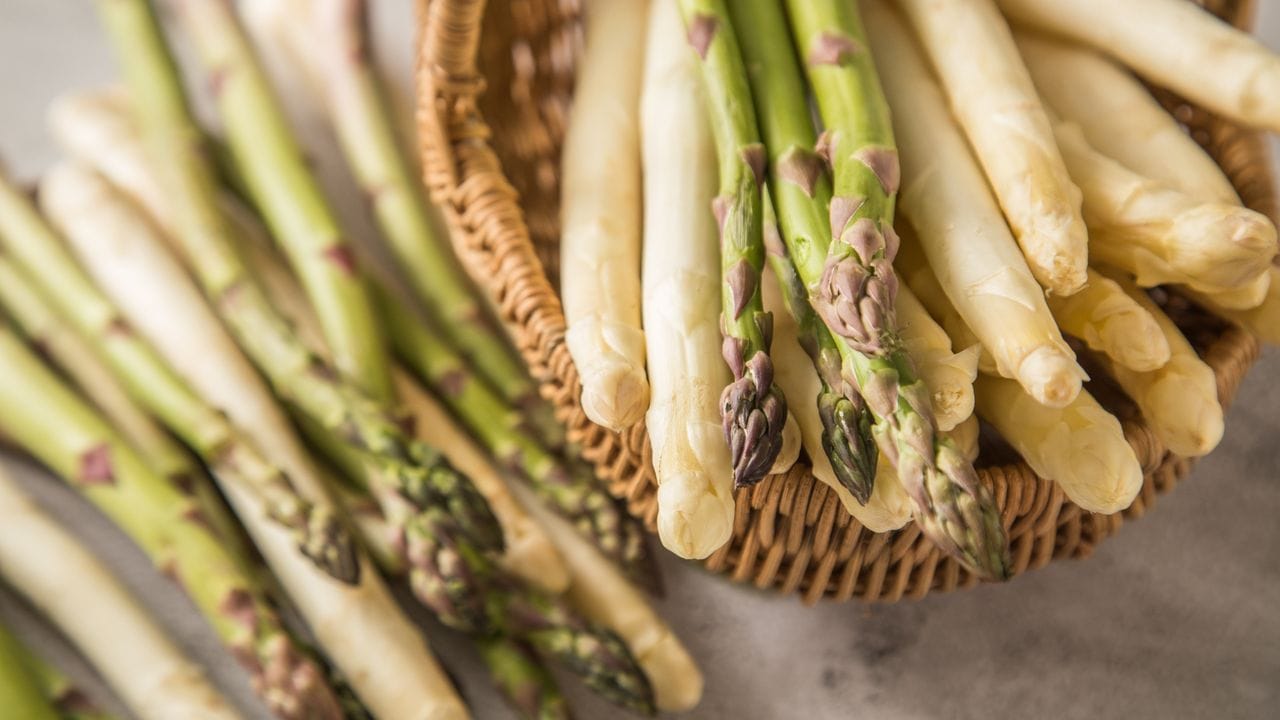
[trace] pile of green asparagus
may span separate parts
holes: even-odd
[[[580,460],[439,230],[392,116],[388,90],[373,54],[362,0],[277,1],[246,4],[244,15],[225,1],[100,0],[97,8],[121,70],[123,86],[67,93],[50,108],[50,129],[68,157],[39,180],[38,201],[11,177],[0,178],[0,437],[51,470],[107,516],[186,592],[245,672],[265,706],[281,719],[467,717],[466,705],[388,588],[399,581],[447,627],[471,637],[497,688],[520,717],[546,719],[570,716],[549,667],[561,667],[611,703],[639,714],[692,708],[701,696],[701,673],[644,596],[660,587],[641,527]],[[0,478],[0,578],[64,630],[140,718],[236,717],[235,713],[96,560],[4,478]],[[309,101],[328,121],[394,264],[370,260],[371,240],[350,238],[317,180],[263,58],[274,72],[311,74]],[[67,683],[0,634],[0,706],[37,718],[82,711]],[[187,87],[158,18],[163,9],[177,19],[173,40],[192,47],[199,84]],[[63,594],[111,596],[95,617],[120,629],[106,633],[67,613]],[[204,87],[218,114],[220,136],[197,122],[188,92]]]

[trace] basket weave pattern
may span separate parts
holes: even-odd
[[[580,12],[576,0],[509,0],[486,11],[484,0],[430,0],[422,12],[418,70],[418,126],[426,182],[450,223],[457,252],[478,282],[489,289],[521,352],[570,435],[617,496],[652,529],[656,512],[656,489],[643,425],[618,435],[590,423],[578,403],[580,383],[564,342],[565,321],[557,293],[559,153],[572,94],[574,62],[581,44]],[[870,533],[844,511],[834,493],[813,478],[803,461],[786,474],[770,476],[753,488],[738,492],[733,540],[705,561],[709,568],[741,581],[801,594],[804,600],[861,598],[889,602],[974,585],[978,579],[939,551],[913,524],[892,533]],[[1011,462],[979,468],[982,481],[992,489],[1010,539],[1015,574],[1043,566],[1054,558],[1085,557],[1127,519],[1139,517],[1190,471],[1191,461],[1168,453],[1121,394],[1095,372],[1090,389],[1119,416],[1146,474],[1141,494],[1125,513],[1107,516],[1085,512],[1068,501],[1056,484],[1040,478],[1014,456],[984,442],[982,463],[1007,457]],[[1224,168],[1248,206],[1277,218],[1265,137],[1233,126],[1173,98],[1161,97]],[[1228,403],[1260,349],[1253,336],[1217,320],[1175,297],[1166,306],[1217,374],[1219,396]],[[1209,0],[1205,5],[1243,27],[1252,23],[1253,0]]]

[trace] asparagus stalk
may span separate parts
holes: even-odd
[[[723,546],[732,536],[735,511],[731,455],[723,437],[718,397],[732,377],[719,357],[722,341],[719,324],[719,255],[714,218],[705,210],[716,192],[715,150],[697,57],[687,42],[676,0],[652,1],[646,34],[645,67],[640,105],[643,195],[642,304],[651,399],[645,419],[657,485],[657,529],[662,545],[682,558],[704,558]]]
[[[822,447],[839,481],[860,503],[865,505],[870,497],[875,477],[878,454],[872,431],[873,417],[862,396],[842,379],[842,364],[840,350],[834,337],[818,317],[810,304],[807,290],[782,240],[769,198],[765,198],[765,240],[769,263],[779,286],[783,305],[794,321],[799,342],[814,365],[822,386],[816,400],[823,427]]]
[[[859,389],[877,420],[875,432],[880,448],[891,461],[913,502],[915,517],[929,538],[981,575],[1003,579],[1007,571],[1007,546],[994,499],[952,443],[937,433],[928,389],[917,376],[895,329],[893,301],[897,280],[890,264],[898,243],[891,224],[894,191],[897,185],[897,158],[886,114],[856,15],[831,2],[789,5],[798,46],[826,51],[810,53],[809,75],[827,119],[829,147],[835,163],[836,185],[832,191],[813,150],[813,132],[802,91],[803,81],[780,9],[765,3],[733,2],[743,32],[768,144],[783,237],[792,261],[809,290],[810,300],[839,340],[844,382]],[[861,289],[840,299],[828,292],[848,282]],[[870,199],[860,206],[849,201],[855,194]],[[829,203],[831,223],[822,218]]]
[[[1000,7],[1013,20],[1090,45],[1114,56],[1153,81],[1214,112],[1246,124],[1275,131],[1280,130],[1280,57],[1251,35],[1232,26],[1198,5],[1172,0],[1131,0],[1120,5],[1102,0],[999,0]]]
[[[700,56],[720,171],[720,190],[712,205],[720,231],[722,286],[721,290],[723,346],[722,353],[735,378],[720,395],[723,426],[731,451],[735,485],[739,487],[755,484],[765,475],[781,448],[781,435],[787,413],[786,400],[773,384],[773,364],[768,354],[772,333],[772,317],[763,310],[759,287],[764,261],[761,190],[766,159],[751,100],[751,90],[724,0],[679,0],[689,42]]]
[[[1053,128],[1014,42],[1009,26],[992,0],[899,0],[898,4],[913,27],[950,102],[953,113],[972,147],[1035,278],[1052,294],[1071,295],[1085,284],[1088,253],[1088,237],[1081,213],[1081,196],[1054,142]]]
[[[354,384],[375,397],[384,399],[392,397],[389,368],[375,350],[383,346],[382,332],[351,245],[305,159],[270,84],[240,26],[233,5],[223,0],[195,0],[172,5],[196,52],[224,127],[235,168],[294,266],[320,318],[333,353],[335,367]],[[147,102],[146,96],[137,95],[135,102]]]
[[[478,639],[480,654],[488,669],[492,681],[518,716],[524,720],[566,720],[571,717],[569,710],[552,677],[540,663],[536,655],[525,645],[501,636]]]
[[[1018,47],[1039,93],[1049,108],[1066,121],[1078,124],[1090,145],[1134,171],[1173,187],[1198,200],[1240,204],[1239,196],[1221,168],[1185,131],[1136,77],[1110,60],[1087,48],[1021,30],[1014,34]]]
[[[283,47],[302,71],[314,95],[320,99],[354,175],[369,199],[375,221],[426,310],[447,341],[468,359],[470,366],[510,404],[520,409],[530,429],[558,450],[564,443],[564,431],[540,396],[500,330],[495,327],[450,249],[447,237],[430,211],[428,201],[410,163],[410,154],[400,147],[383,80],[372,57],[366,0],[326,0],[314,3],[297,0],[275,0],[242,4],[246,24],[264,48],[269,44]]]
[[[448,508],[448,512],[480,547],[493,550],[501,547],[501,530],[483,499],[465,478],[454,471],[437,451],[407,438],[396,414],[307,349],[268,302],[236,253],[233,228],[218,203],[218,182],[209,161],[189,139],[200,135],[186,105],[176,70],[150,6],[143,0],[103,0],[99,5],[129,79],[135,112],[161,185],[168,189],[178,227],[177,238],[210,303],[279,395],[373,465],[381,484],[377,495],[395,521],[410,524],[408,516],[429,504]],[[414,530],[409,539],[419,540]]]
[[[44,294],[93,346],[96,353],[106,360],[136,400],[177,432],[208,463],[220,481],[238,485],[257,495],[269,516],[294,532],[299,550],[339,580],[350,583],[359,575],[350,540],[335,515],[320,511],[298,497],[288,478],[262,459],[256,448],[236,432],[222,416],[191,393],[147,343],[134,335],[110,300],[101,294],[61,245],[51,229],[8,181],[0,176],[0,229],[9,240],[0,244],[42,288]],[[66,165],[54,169],[42,184],[42,200],[61,221],[67,234],[90,242],[110,241],[112,233],[146,233],[148,226],[113,206],[105,184],[88,172]]]
[[[1179,283],[1207,293],[1233,292],[1247,286],[1268,269],[1277,252],[1276,229],[1265,216],[1234,203],[1202,202],[1136,173],[1090,147],[1077,126],[1060,123],[1056,133],[1066,164],[1086,197],[1085,216],[1089,225],[1091,253],[1095,259],[1136,274],[1140,286]]]
[[[1241,326],[1265,342],[1272,344],[1280,344],[1280,269],[1273,268],[1268,272],[1269,282],[1268,290],[1262,302],[1250,309],[1240,310],[1223,306],[1216,297],[1193,293],[1189,295],[1197,302],[1216,313]]]
[[[1058,483],[1069,499],[1087,511],[1108,514],[1118,512],[1129,506],[1142,487],[1143,477],[1142,469],[1117,419],[1100,406],[1088,392],[1081,392],[1073,402],[1062,408],[1050,408],[1039,403],[1013,382],[983,374],[977,383],[979,413],[1017,450],[1038,475]]]
[[[320,668],[294,645],[273,611],[259,596],[217,539],[202,523],[196,505],[155,474],[114,430],[33,356],[9,330],[0,331],[0,357],[7,371],[0,375],[0,427],[18,443],[101,509],[150,556],[156,567],[180,584],[248,674],[257,693],[279,718],[340,718],[339,705]],[[60,625],[83,620],[84,638],[107,638],[103,633],[122,628],[119,612],[91,616],[81,605],[82,593],[58,591],[40,596],[61,602]],[[73,564],[38,560],[32,549],[49,549],[50,542],[33,543],[21,533],[4,546],[20,550],[2,564],[9,569],[22,560],[33,571],[55,571]],[[138,633],[129,632],[102,645],[115,650],[146,647]],[[102,669],[132,670],[131,663],[99,663]],[[6,533],[20,525],[7,519],[0,527]],[[97,601],[89,606],[95,612],[108,606]],[[154,717],[190,717],[185,712]],[[77,570],[70,577],[85,576]],[[66,557],[66,550],[54,555]]]
[[[467,376],[465,361],[453,353],[385,289],[380,289],[378,298],[382,316],[387,320],[396,354],[423,380],[433,388],[493,456],[502,464],[524,477],[548,504],[573,523],[576,528],[624,568],[634,581],[644,587],[654,588],[658,582],[641,526],[601,486],[587,465],[563,461],[526,434],[513,431],[504,420],[512,415],[512,409],[484,385]]]
[[[585,42],[582,56],[577,63],[577,81],[562,153],[560,274],[561,296],[566,322],[565,343],[581,376],[583,410],[592,421],[619,432],[641,420],[649,404],[649,385],[645,370],[645,336],[641,326],[641,186],[638,109],[645,42],[647,0],[587,0],[584,9]]]
[[[63,720],[40,686],[39,677],[26,661],[23,651],[7,629],[0,625],[0,707],[13,716],[29,720]]]
[[[1155,370],[1168,362],[1170,355],[1169,345],[1153,316],[1126,294],[1116,282],[1090,268],[1088,283],[1084,289],[1072,296],[1048,298],[1049,307],[1063,331],[1080,339],[1090,348],[1105,355],[1120,366],[1141,372]]]

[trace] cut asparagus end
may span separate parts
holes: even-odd
[[[772,362],[765,352],[757,352],[747,362],[739,378],[725,387],[720,399],[723,427],[730,448],[735,488],[753,485],[763,479],[781,450],[783,429],[787,415],[786,400],[774,384]]]
[[[1026,356],[1016,371],[1018,381],[1029,394],[1039,402],[1049,407],[1061,408],[1071,403],[1079,394],[1084,376],[1073,356],[1066,351],[1052,346],[1040,346]]]
[[[703,559],[728,542],[732,535],[735,503],[732,496],[723,496],[717,492],[717,484],[704,473],[689,472],[664,476],[657,492],[659,511],[657,520],[659,536],[664,546],[684,559]]]
[[[870,418],[862,409],[861,396],[855,394],[850,398],[837,393],[822,392],[818,398],[818,408],[823,427],[822,445],[837,479],[861,505],[866,505],[873,490],[879,453],[872,432]]]

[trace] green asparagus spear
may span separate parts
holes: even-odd
[[[234,228],[218,203],[219,181],[207,154],[198,143],[203,136],[189,111],[176,68],[150,5],[144,0],[99,0],[99,8],[111,35],[130,86],[134,110],[162,186],[168,190],[180,245],[211,303],[254,364],[264,373],[278,396],[377,468],[376,477],[386,484],[376,494],[389,518],[409,525],[408,517],[427,506],[447,507],[462,529],[486,549],[501,549],[502,533],[486,502],[466,478],[454,471],[437,451],[407,437],[398,415],[307,349],[267,299],[235,251]]]
[[[897,160],[885,105],[853,4],[827,0],[787,0],[795,47],[786,36],[787,18],[774,3],[733,0],[734,17],[739,21],[770,154],[770,171],[783,237],[790,257],[809,292],[810,301],[837,339],[845,381],[860,391],[877,420],[874,432],[881,449],[894,464],[913,501],[917,520],[929,538],[976,572],[996,579],[1008,576],[1008,544],[993,499],[961,452],[935,429],[929,392],[917,375],[897,335],[892,305],[897,283],[891,264],[897,246],[892,227],[893,196],[897,186]],[[805,49],[807,72],[826,125],[825,152],[835,170],[834,190],[814,149],[814,135],[794,47]]]
[[[278,619],[200,516],[198,506],[157,475],[108,423],[56,377],[7,328],[0,331],[0,366],[0,426],[4,433],[63,478],[124,530],[158,567],[184,589],[228,648],[250,675],[255,690],[277,716],[285,720],[297,718],[341,718],[337,702],[321,668],[293,643]]]
[[[44,691],[40,677],[28,661],[28,655],[6,628],[0,625],[0,704],[7,716],[31,720],[60,720],[60,715]]]
[[[40,282],[43,297],[70,322],[123,381],[130,395],[176,432],[209,465],[216,477],[256,494],[267,510],[268,515],[292,532],[301,552],[336,578],[349,584],[358,580],[359,568],[352,540],[338,518],[313,506],[297,493],[288,477],[261,457],[257,449],[219,413],[188,388],[149,345],[129,328],[114,305],[91,282],[29,202],[0,174],[0,246],[26,271],[28,279]],[[0,257],[0,274],[20,275],[7,258]],[[13,294],[31,286],[20,281],[7,292]],[[40,303],[40,297],[31,293],[28,303]]]
[[[842,360],[837,341],[813,310],[805,287],[782,239],[769,195],[765,194],[765,242],[769,265],[778,279],[784,305],[796,322],[800,343],[813,362],[821,384],[816,401],[824,430],[822,444],[838,480],[862,505],[868,501],[873,484],[878,456],[872,429],[873,418],[862,397],[842,376]]]
[[[785,398],[773,382],[773,364],[768,354],[772,333],[772,316],[764,311],[760,291],[760,277],[764,263],[761,191],[766,158],[756,121],[748,79],[724,0],[679,0],[690,43],[701,57],[720,169],[720,194],[713,203],[721,239],[723,355],[735,378],[720,397],[725,433],[731,449],[735,486],[753,485],[765,476],[781,448],[781,436],[787,413]]]
[[[468,360],[471,367],[509,404],[532,412],[527,419],[543,441],[558,449],[563,443],[563,427],[544,424],[547,409],[501,331],[496,328],[449,247],[449,240],[432,216],[422,185],[415,175],[409,153],[402,148],[390,113],[385,86],[373,59],[366,0],[272,1],[245,11],[251,24],[259,18],[270,40],[285,45],[311,82],[337,135],[343,154],[370,203],[373,217],[417,295],[446,341]]]

